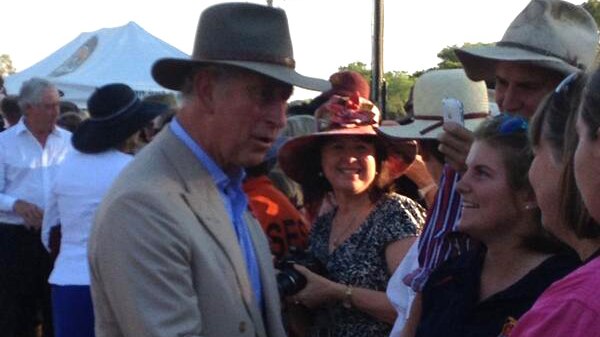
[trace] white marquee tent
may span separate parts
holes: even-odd
[[[88,98],[94,89],[108,83],[121,82],[129,85],[141,96],[153,93],[163,93],[169,91],[156,83],[151,76],[151,66],[157,59],[165,57],[188,58],[186,54],[172,46],[148,33],[134,22],[130,22],[123,26],[112,28],[106,28],[91,32],[82,33],[75,39],[44,59],[32,66],[5,79],[5,85],[9,94],[18,94],[22,82],[32,77],[41,77],[52,81],[64,94],[63,99],[71,101],[84,108]]]

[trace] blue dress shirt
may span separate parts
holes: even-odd
[[[201,163],[208,171],[217,186],[224,203],[227,212],[233,224],[246,264],[248,272],[255,296],[261,309],[263,308],[262,287],[259,268],[254,248],[247,225],[244,220],[243,216],[248,207],[248,202],[245,194],[242,189],[242,184],[245,174],[241,168],[237,175],[231,176],[226,175],[223,171],[214,161],[202,148],[198,143],[194,141],[178,121],[175,117],[170,124],[170,129],[194,154]]]

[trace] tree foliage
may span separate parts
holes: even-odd
[[[441,60],[435,69],[451,69],[462,68],[462,65],[454,52],[454,50],[458,48],[458,46],[454,45],[443,48],[439,53],[438,51],[437,57]]]
[[[462,65],[459,60],[454,51],[459,48],[471,47],[491,45],[488,43],[465,43],[460,47],[456,45],[446,47],[441,50],[436,56],[441,59],[436,68],[432,69],[453,69],[462,68]]]
[[[412,75],[404,71],[391,71],[384,73],[384,78],[387,84],[387,95],[386,99],[387,115],[388,120],[406,114],[403,107],[408,98],[409,92],[415,81],[419,76],[428,71],[438,69],[448,69],[463,68],[454,51],[454,49],[468,47],[490,45],[487,43],[465,43],[460,47],[454,45],[443,48],[437,55],[440,60],[436,67],[431,68],[414,72]],[[354,62],[339,68],[340,71],[345,70],[351,70],[361,73],[371,84],[371,71],[364,62]],[[592,15],[599,27],[600,25],[600,0],[588,0],[580,5]]]
[[[449,69],[462,68],[462,65],[453,51],[459,46],[454,45],[443,48],[437,55],[440,60],[436,67],[431,68],[415,72],[412,75],[404,71],[389,71],[384,73],[383,77],[387,85],[386,109],[387,119],[393,119],[405,115],[404,105],[408,98],[410,92],[410,88],[414,85],[415,80],[426,71],[438,69]],[[371,71],[364,62],[354,62],[344,66],[340,67],[339,70],[352,70],[362,74],[372,84]],[[484,43],[465,43],[460,48],[475,46],[489,45]],[[598,0],[589,0],[595,2]]]
[[[360,62],[353,62],[344,67],[344,66],[338,68],[339,71],[351,70],[359,73],[365,77],[371,84],[371,70],[367,68],[367,64]]]
[[[405,115],[404,105],[408,99],[411,87],[414,85],[415,79],[406,72],[404,71],[389,71],[384,74],[384,78],[386,83],[387,89],[386,106],[388,119],[396,119]]]
[[[16,69],[13,67],[11,57],[7,54],[3,54],[1,55],[0,56],[0,76],[4,77],[8,75],[10,75],[16,72]]]
[[[598,25],[600,26],[600,1],[596,0],[588,0],[588,1],[582,4],[582,7],[586,9],[592,16]]]
[[[464,43],[460,48],[456,45],[448,46],[444,48],[439,52],[438,51],[437,57],[441,60],[436,67],[434,67],[424,70],[420,70],[415,72],[410,76],[416,79],[424,73],[431,70],[442,69],[453,69],[462,68],[462,65],[459,60],[454,51],[457,49],[461,48],[477,46],[483,46],[490,45],[490,43]]]
[[[387,86],[386,109],[386,119],[394,119],[405,114],[404,108],[403,107],[405,102],[407,101],[410,89],[414,83],[414,79],[406,72],[402,71],[391,71],[383,73],[383,77]],[[344,66],[340,67],[338,71],[350,70],[358,72],[366,78],[371,86],[372,84],[372,80],[371,71],[364,62],[354,62]]]

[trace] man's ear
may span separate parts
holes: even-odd
[[[208,69],[201,69],[195,74],[193,79],[194,85],[193,90],[195,99],[199,102],[199,104],[205,108],[205,111],[213,112],[213,104],[215,100],[214,94],[215,96],[216,81],[217,79],[216,74]]]

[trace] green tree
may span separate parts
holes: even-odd
[[[600,26],[600,1],[596,0],[588,0],[588,1],[582,4],[581,6],[587,10],[592,16],[598,25]]]
[[[467,47],[477,46],[481,46],[490,45],[489,43],[464,43],[460,48],[456,45],[444,47],[439,53],[438,51],[437,57],[441,60],[436,67],[430,68],[425,70],[421,70],[414,72],[411,76],[414,80],[424,73],[431,70],[442,69],[451,69],[462,68],[462,65],[454,52],[455,49]]]
[[[383,77],[387,85],[386,108],[386,119],[394,119],[406,114],[403,107],[405,102],[407,101],[410,89],[414,83],[414,79],[407,73],[403,71],[391,71],[383,73]],[[354,62],[339,68],[339,71],[350,70],[358,72],[366,78],[371,86],[372,82],[371,71],[364,62]]]
[[[404,105],[408,99],[411,88],[416,80],[404,71],[389,71],[384,74],[384,78],[386,82],[387,88],[386,107],[388,119],[396,119],[405,115]]]
[[[367,68],[367,64],[360,62],[353,62],[344,67],[339,67],[338,70],[340,71],[349,70],[357,72],[364,76],[369,82],[370,84],[371,80],[371,70]]]
[[[449,46],[442,49],[436,56],[441,59],[436,68],[431,69],[451,69],[462,68],[462,65],[459,60],[454,51],[460,47],[455,45]],[[490,45],[489,43],[464,43],[460,48],[479,46],[483,46]]]
[[[0,76],[4,77],[8,75],[12,74],[16,72],[16,69],[13,67],[11,57],[7,54],[3,54],[1,55],[0,56]]]
[[[455,44],[454,46],[449,46],[444,48],[439,52],[436,56],[442,60],[440,61],[435,69],[451,69],[462,68],[462,65],[453,51],[458,48]]]

